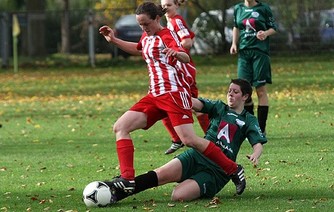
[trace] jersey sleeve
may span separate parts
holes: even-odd
[[[209,117],[213,117],[217,116],[219,111],[218,108],[221,108],[226,106],[226,104],[219,100],[212,100],[204,98],[198,98],[198,100],[199,100],[203,103],[203,107],[201,111],[198,112],[209,114]]]
[[[234,6],[234,20],[233,18],[234,22],[234,26],[235,28],[239,28],[238,25],[237,21],[238,13],[240,9],[240,8],[239,4],[238,4]]]
[[[171,20],[171,23],[174,29],[174,30],[177,34],[181,41],[182,40],[188,38],[192,39],[196,36],[195,35],[187,26],[186,23],[182,17],[183,16],[177,15],[176,17]]]
[[[172,31],[166,28],[162,31],[161,30],[161,35],[160,35],[166,47],[167,47],[179,52],[187,52],[182,46],[176,34]]]
[[[277,25],[274,17],[272,11],[268,5],[265,6],[266,10],[265,9],[266,13],[266,24],[268,29],[271,28],[275,30],[276,32],[277,30]]]
[[[252,146],[258,143],[262,143],[263,144],[267,143],[267,139],[266,138],[261,131],[261,130],[259,126],[258,122],[255,116],[251,115],[248,115],[247,118],[248,126],[246,131],[246,135],[249,142]]]

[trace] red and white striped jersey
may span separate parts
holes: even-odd
[[[195,36],[194,32],[191,31],[188,27],[186,23],[181,15],[176,15],[172,18],[170,18],[167,24],[167,28],[175,32],[178,36],[180,40],[187,38],[193,39]]]
[[[188,27],[185,21],[181,15],[176,15],[173,17],[168,19],[167,26],[167,28],[176,33],[177,34],[180,41],[187,38],[193,39],[195,36],[194,32],[191,31]],[[194,63],[191,57],[190,58],[190,62],[185,64],[179,63],[180,68],[186,73],[189,84],[191,84],[195,83],[195,79],[194,79],[196,72],[196,68]],[[187,52],[190,57],[190,50],[187,50]]]
[[[177,64],[177,58],[170,56],[168,57],[161,51],[168,47],[177,51],[187,52],[181,45],[175,33],[166,28],[164,28],[152,36],[148,36],[145,31],[137,45],[137,49],[142,52],[142,56],[147,63],[149,78],[149,92],[154,96],[158,96],[164,94],[168,92],[178,92],[176,91],[187,92],[190,96],[189,88],[190,90],[189,84],[186,79],[185,73]]]

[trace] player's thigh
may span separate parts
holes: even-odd
[[[201,192],[200,188],[198,184],[195,180],[191,179],[187,179],[179,184],[175,187],[172,193],[171,199],[174,201],[188,201],[192,200],[197,199],[201,196]]]
[[[238,78],[248,80],[251,84],[253,80],[253,67],[248,54],[245,52],[241,52],[239,53],[238,62],[237,74]]]
[[[159,185],[161,185],[172,182],[177,182],[181,180],[182,172],[182,165],[180,160],[176,158],[175,158],[170,161],[162,166],[154,170],[157,174],[158,180]]]
[[[146,114],[142,112],[132,111],[126,111],[116,122],[113,128],[116,133],[120,131],[132,132],[133,131],[137,129],[140,129],[145,127],[147,123],[147,118]]]
[[[174,127],[179,125],[193,123],[194,119],[193,121],[191,106],[191,96],[186,92],[171,92],[157,97],[158,101],[157,102],[157,107],[166,112],[171,122]]]
[[[175,130],[178,135],[183,143],[184,144],[189,147],[192,147],[196,149],[201,151],[206,148],[207,144],[206,140],[196,135],[194,128],[192,123],[188,124],[182,124],[174,127]]]
[[[212,171],[216,168],[210,168],[211,166],[210,164],[206,164],[208,165],[208,169],[203,171],[200,171],[192,176],[191,177],[198,185],[200,189],[200,196],[202,197],[211,198],[215,196],[221,189],[226,183],[224,179],[221,175],[214,171]]]
[[[253,64],[254,75],[253,78],[254,84],[253,82],[254,87],[260,87],[266,84],[266,83],[270,83],[272,82],[271,71],[270,57],[267,55],[263,53],[254,53],[256,54]]]

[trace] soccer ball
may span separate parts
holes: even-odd
[[[106,207],[113,203],[114,196],[111,191],[109,186],[105,183],[101,181],[95,181],[88,184],[83,191],[83,201],[87,207]]]

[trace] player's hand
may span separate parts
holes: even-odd
[[[258,39],[263,41],[264,40],[268,37],[267,36],[266,32],[261,30],[262,31],[258,31],[256,36],[257,36]]]
[[[231,55],[236,54],[238,53],[237,46],[238,45],[232,44],[231,48],[230,49],[230,54],[233,54]]]
[[[167,57],[171,56],[176,57],[177,53],[178,52],[170,48],[164,48],[166,49],[162,50],[162,54],[163,52],[166,56]]]
[[[105,38],[108,42],[112,42],[115,37],[113,30],[108,26],[105,25],[105,26],[100,27],[99,29],[99,33],[105,37]]]
[[[258,161],[259,163],[258,157],[257,157],[252,154],[253,155],[246,155],[247,158],[252,162],[254,167],[257,167]]]

